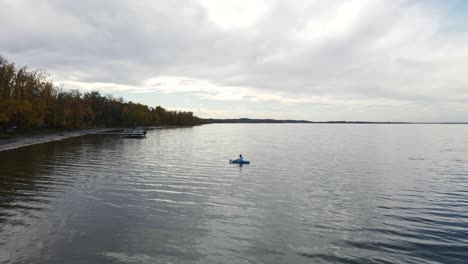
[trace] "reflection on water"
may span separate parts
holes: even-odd
[[[0,153],[0,263],[312,263],[463,263],[468,257],[466,246],[468,242],[468,126],[424,125],[243,125],[237,124],[151,130],[143,140],[125,139],[110,135],[95,135],[38,145]],[[228,159],[242,152],[253,164],[241,166],[228,163]]]

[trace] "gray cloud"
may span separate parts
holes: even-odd
[[[73,81],[82,84],[107,83],[132,87],[137,90],[146,80],[160,76],[172,76],[207,81],[223,91],[231,87],[248,87],[254,89],[256,98],[276,93],[295,98],[332,98],[338,107],[346,101],[372,104],[372,100],[386,100],[396,105],[414,103],[414,107],[455,104],[452,109],[460,111],[461,104],[468,100],[468,76],[464,73],[468,66],[468,26],[466,18],[449,13],[449,8],[425,1],[384,0],[322,1],[240,1],[237,7],[219,8],[219,1],[152,1],[148,0],[132,1],[80,1],[62,0],[42,1],[22,0],[12,1],[2,0],[0,4],[0,51],[18,63],[46,69],[62,82]],[[459,2],[450,1],[451,7]],[[227,6],[234,1],[226,1]]]

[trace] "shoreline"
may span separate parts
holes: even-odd
[[[10,139],[0,139],[0,152],[15,149],[33,145],[55,141],[58,141],[70,138],[93,134],[101,133],[120,129],[118,128],[98,128],[96,129],[88,129],[72,131],[63,131],[46,134],[42,135],[22,136]]]
[[[0,152],[34,145],[56,141],[93,134],[121,134],[118,132],[110,132],[113,131],[123,130],[124,128],[115,127],[113,128],[102,128],[88,129],[69,131],[63,130],[65,131],[52,132],[47,134],[18,136],[10,139],[0,139]],[[180,126],[175,125],[171,126],[147,126],[142,128],[148,129],[171,128],[184,127],[186,126]],[[186,127],[192,127],[191,125]]]

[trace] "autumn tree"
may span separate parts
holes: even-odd
[[[9,126],[16,126],[22,129],[31,129],[39,127],[46,127],[62,129],[76,129],[88,127],[101,126],[115,127],[123,126],[193,125],[200,124],[200,119],[194,116],[192,112],[168,111],[160,106],[154,107],[132,102],[126,102],[121,98],[116,99],[109,95],[104,97],[97,91],[87,92],[83,94],[76,90],[67,90],[55,87],[43,70],[30,70],[25,67],[19,68],[0,55],[0,126],[4,130]]]

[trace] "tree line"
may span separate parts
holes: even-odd
[[[42,127],[57,129],[76,129],[92,127],[147,126],[170,125],[196,125],[202,123],[200,119],[191,112],[173,111],[166,110],[160,106],[152,107],[142,104],[124,101],[124,99],[101,95],[98,91],[94,91],[83,93],[77,90],[67,90],[56,87],[43,70],[30,70],[25,67],[19,67],[14,63],[10,62],[4,57],[0,55],[0,126],[4,131],[9,127],[15,126],[20,129],[31,129]]]

